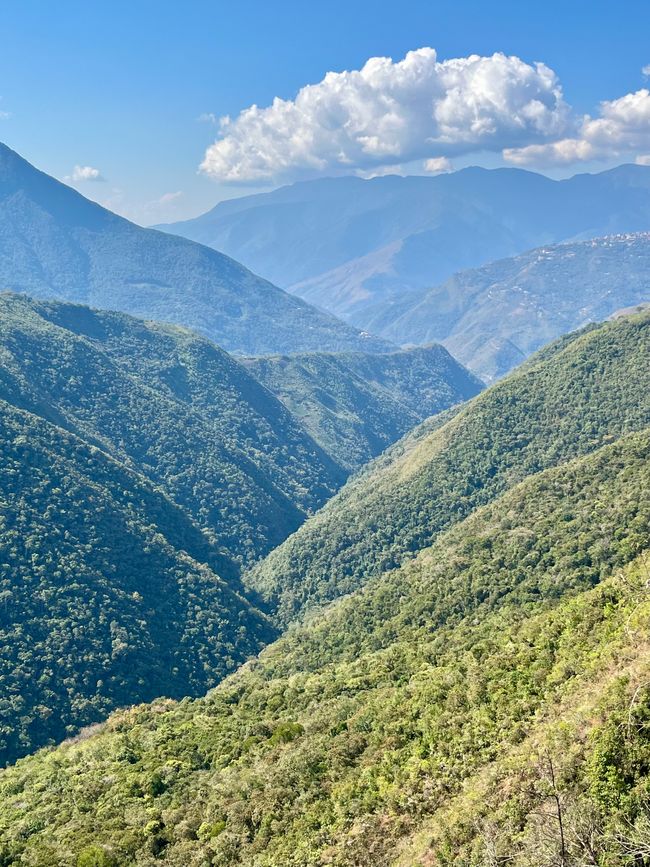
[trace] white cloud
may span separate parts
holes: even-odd
[[[638,155],[635,160],[635,164],[645,166],[650,166],[650,154],[643,155]]]
[[[650,64],[648,64],[643,67],[642,68],[641,73],[646,77],[650,77]]]
[[[165,206],[173,203],[183,196],[183,191],[177,191],[175,192],[170,192],[163,194],[157,201],[151,204]]]
[[[650,149],[650,90],[644,88],[614,100],[601,102],[598,117],[585,116],[579,121],[576,136],[541,145],[531,145],[521,148],[506,148],[503,155],[506,160],[517,165],[533,165],[539,167],[575,163],[579,161],[615,158]]]
[[[438,174],[447,173],[453,171],[453,163],[446,157],[434,157],[426,160],[423,167],[426,172],[434,174]]]
[[[91,182],[104,182],[105,178],[101,174],[100,170],[91,166],[87,166],[75,165],[71,174],[65,178],[74,183],[90,181]]]
[[[267,109],[252,105],[234,118],[220,118],[220,138],[207,149],[201,170],[225,182],[250,182],[365,171],[419,159],[440,158],[482,150],[494,151],[540,143],[566,134],[569,113],[556,74],[541,62],[531,65],[516,57],[498,54],[488,57],[475,56],[439,61],[432,47],[409,52],[399,63],[384,57],[370,58],[361,70],[328,73],[320,83],[301,88],[294,101],[276,98]]]

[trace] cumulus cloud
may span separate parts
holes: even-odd
[[[428,159],[424,162],[424,170],[429,173],[438,174],[447,173],[453,171],[453,163],[446,157],[436,157]]]
[[[648,64],[643,67],[642,68],[642,74],[646,77],[650,77],[650,64]]]
[[[219,118],[214,113],[210,112],[204,112],[198,116],[197,121],[203,123],[207,123],[215,126],[219,125]]]
[[[70,175],[65,179],[76,183],[89,181],[92,182],[104,182],[105,180],[99,169],[91,166],[87,166],[75,165]]]
[[[601,102],[598,117],[586,115],[579,122],[576,135],[553,142],[540,145],[531,145],[521,148],[509,148],[504,150],[504,159],[517,165],[549,166],[567,164],[579,161],[618,158],[627,154],[650,149],[650,90],[643,88],[614,100]]]
[[[266,181],[362,171],[417,160],[437,159],[480,150],[499,151],[506,147],[518,148],[566,135],[569,112],[556,74],[543,63],[527,64],[519,58],[498,53],[488,57],[474,55],[439,62],[434,48],[424,48],[410,52],[398,63],[387,57],[371,57],[360,70],[327,73],[321,82],[301,88],[294,101],[275,98],[270,107],[250,106],[234,118],[220,118],[220,137],[207,149],[201,170],[224,182]]]
[[[645,166],[650,166],[650,154],[646,154],[642,155],[638,155],[635,160],[635,164]]]

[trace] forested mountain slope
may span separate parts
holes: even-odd
[[[191,327],[231,351],[249,353],[353,349],[371,351],[387,349],[387,343],[358,333],[356,329],[290,295],[251,273],[237,262],[213,250],[179,238],[139,227],[86,199],[78,193],[34,168],[5,145],[0,144],[0,287],[36,296],[78,302]]]
[[[353,478],[329,503],[254,569],[246,579],[270,601],[282,623],[310,605],[322,603],[356,589],[370,578],[401,564],[435,539],[438,534],[529,475],[592,451],[612,438],[650,425],[650,314],[646,313],[610,322],[561,339],[511,375],[454,412],[425,423]]]
[[[379,332],[398,343],[424,343],[436,340],[442,341],[452,354],[488,382],[500,377],[545,343],[590,322],[604,320],[618,310],[650,301],[650,233],[604,237],[578,243],[542,247],[513,258],[494,262],[476,270],[460,272],[440,286],[415,295],[388,311],[385,321],[373,323]]]
[[[340,485],[345,472],[309,437],[285,407],[224,351],[187,330],[75,305],[33,300],[13,294],[0,294],[0,398],[69,430],[137,470],[161,488],[197,522],[227,558],[248,562],[278,544]]]
[[[0,763],[98,720],[114,707],[165,695],[201,694],[275,636],[275,630],[240,583],[240,572],[284,540],[343,483],[352,462],[341,445],[341,464],[313,440],[288,409],[241,364],[210,342],[180,327],[136,320],[124,314],[0,293],[0,398],[5,426],[0,437],[0,573],[2,580],[0,683]],[[462,387],[477,389],[473,379],[440,348],[425,372],[412,363],[411,371],[443,407],[462,396]],[[392,437],[393,414],[381,403],[373,419],[382,436]],[[362,387],[361,373],[371,362],[356,357],[358,390],[372,392],[371,384]],[[393,375],[390,356],[382,367],[387,383]]]
[[[114,707],[156,697],[202,693],[272,638],[275,630],[247,598],[239,581],[240,569],[278,544],[341,485],[346,472],[310,438],[279,400],[227,354],[203,338],[175,326],[146,323],[125,315],[7,293],[0,295],[0,396],[3,424],[0,434],[0,573],[2,577],[0,684],[0,762],[6,761],[104,717]]]
[[[220,577],[214,569],[232,569],[187,514],[145,478],[96,447],[51,422],[0,400],[0,745],[0,762],[4,763],[105,717],[112,708],[162,695],[200,694],[265,644],[274,634],[269,622],[247,600],[235,575]]]
[[[23,760],[0,776],[0,833],[4,863],[42,865],[200,864],[310,867],[317,864],[363,867],[486,864],[495,853],[523,867],[539,867],[541,855],[577,865],[595,853],[613,867],[629,864],[624,852],[644,830],[643,801],[650,761],[647,560],[650,537],[650,434],[646,429],[525,480],[441,536],[415,559],[289,633],[201,701],[157,702],[115,715],[103,727],[74,742]],[[561,842],[554,806],[564,822]]]
[[[414,293],[441,284],[456,272],[520,253],[537,246],[622,232],[650,230],[650,167],[626,165],[597,174],[584,174],[560,181],[520,169],[485,169],[472,167],[438,177],[386,176],[366,180],[352,177],[324,179],[299,183],[266,193],[223,202],[199,218],[162,227],[225,252],[275,283],[371,332],[392,319],[393,308]]]
[[[244,364],[260,381],[276,394],[302,423],[316,441],[344,467],[354,471],[377,455],[424,419],[473,396],[481,390],[483,384],[454,360],[441,345],[433,345],[394,353],[314,353],[246,359]]]

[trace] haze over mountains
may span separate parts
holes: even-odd
[[[592,4],[582,16],[566,3],[451,2],[199,3],[5,3],[0,14],[0,140],[0,201],[0,867],[650,867],[650,4]]]
[[[392,309],[381,332],[397,343],[442,341],[452,354],[488,382],[503,375],[548,341],[592,322],[602,321],[619,309],[631,307],[650,301],[650,232],[605,237],[582,242],[537,248],[519,256],[490,263],[478,269],[460,272],[439,286],[412,296]]]
[[[160,227],[221,250],[278,285],[368,331],[384,334],[392,319],[391,305],[403,302],[410,293],[440,284],[459,271],[523,252],[531,248],[560,242],[650,229],[650,166],[625,165],[599,174],[582,174],[560,182],[525,170],[471,168],[435,177],[335,178],[299,183],[263,194],[226,201],[196,219]]]
[[[34,168],[6,146],[0,144],[0,289],[24,292],[34,296],[78,302],[190,327],[213,340],[227,350],[248,354],[310,350],[385,350],[387,343],[359,334],[356,329],[278,289],[221,253],[156,231],[143,229],[86,199],[77,192]]]
[[[389,339],[371,337],[277,288],[227,257],[191,241],[138,227],[89,202],[4,149],[0,151],[0,277],[11,290],[0,294],[0,762],[16,763],[0,773],[0,865],[76,867],[223,865],[293,867],[484,867],[504,862],[526,867],[586,864],[630,867],[629,850],[650,828],[646,797],[650,750],[648,559],[650,548],[650,312],[634,312],[649,302],[650,232],[650,174],[641,166],[556,183],[529,173],[472,170],[437,179],[325,182],[286,189],[225,208],[253,251],[271,250],[294,272],[369,247],[349,272],[360,284],[337,283],[342,294]],[[444,270],[541,237],[619,230],[621,234],[543,246],[418,287],[429,266]],[[310,281],[329,291],[342,269]],[[136,319],[124,309],[167,321]]]
[[[487,864],[492,855],[528,867],[570,851],[573,863],[631,864],[626,853],[644,837],[650,714],[647,577],[649,531],[650,313],[592,328],[552,344],[515,373],[456,411],[430,421],[384,455],[262,565],[255,581],[268,597],[277,623],[314,604],[338,600],[310,616],[205,698],[178,703],[162,700],[117,714],[83,738],[23,760],[0,777],[2,852],[5,862],[43,864],[204,863],[280,867],[329,863],[362,867]]]

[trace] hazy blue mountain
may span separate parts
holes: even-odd
[[[494,262],[478,269],[461,272],[442,284],[404,303],[400,314],[386,320],[382,333],[399,343],[426,343],[433,340],[441,340],[452,354],[488,382],[502,375],[548,341],[592,322],[605,319],[621,308],[634,307],[650,300],[650,233],[611,236],[577,243],[538,248],[519,256]]]
[[[176,237],[137,226],[90,201],[68,187],[34,168],[10,149],[0,143],[0,287],[34,296],[67,300],[188,326],[232,351],[250,354],[310,350],[383,350],[387,346],[286,293],[220,253]]]
[[[390,316],[390,307],[412,292],[439,284],[456,272],[546,244],[613,233],[650,230],[650,167],[626,165],[595,175],[584,174],[560,181],[518,169],[487,170],[475,167],[436,177],[382,177],[366,180],[350,177],[298,183],[269,193],[223,202],[197,219],[160,227],[224,251],[280,286],[374,333]]]
[[[462,366],[439,344],[429,346],[389,353],[313,353],[245,359],[244,363],[253,374],[281,399],[317,442],[345,468],[355,470],[377,455],[421,421],[477,394],[483,384]]]

